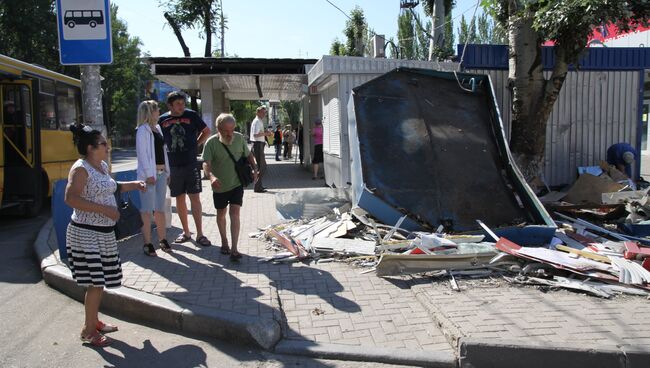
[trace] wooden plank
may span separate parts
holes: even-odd
[[[556,249],[562,251],[579,255],[583,257],[602,262],[610,264],[611,262],[609,258],[595,253],[576,249],[567,246],[561,245],[556,245]]]

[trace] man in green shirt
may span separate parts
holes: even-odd
[[[230,261],[238,261],[242,255],[237,251],[237,247],[240,229],[240,209],[243,203],[243,187],[238,177],[233,160],[228,154],[229,150],[236,162],[242,157],[247,157],[248,161],[253,169],[254,175],[254,182],[258,177],[258,171],[254,156],[250,151],[242,134],[235,132],[236,122],[231,114],[221,113],[216,120],[218,134],[211,137],[206,141],[203,152],[204,170],[209,173],[213,196],[214,205],[217,211],[217,223],[221,239],[221,254],[230,254]],[[226,215],[229,211],[230,221],[230,226],[232,241],[229,248],[226,230]]]

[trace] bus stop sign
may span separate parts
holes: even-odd
[[[109,0],[56,0],[57,12],[57,21],[59,41],[60,61],[62,65],[86,65],[109,64],[113,61],[110,19],[110,9]]]

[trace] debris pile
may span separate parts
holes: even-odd
[[[434,233],[407,230],[401,227],[407,216],[402,217],[393,225],[382,224],[361,208],[350,208],[349,204],[345,204],[318,218],[289,220],[248,235],[268,241],[268,248],[277,252],[259,261],[272,263],[307,262],[346,262],[356,267],[364,268],[363,273],[373,272],[382,277],[417,274],[437,278],[448,278],[451,290],[460,291],[470,282],[504,280],[515,285],[534,285],[544,290],[563,288],[605,298],[620,294],[650,296],[650,249],[631,237],[580,219],[556,213],[557,229],[551,243],[543,247],[522,246],[498,235],[480,221],[476,221],[483,230],[482,234],[445,234],[441,225]]]

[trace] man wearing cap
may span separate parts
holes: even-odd
[[[607,149],[607,161],[610,165],[614,165],[618,170],[625,173],[629,178],[632,178],[632,174],[631,165],[637,158],[637,151],[630,144],[626,143],[618,143],[614,144]]]
[[[260,193],[266,192],[266,190],[262,184],[262,177],[264,176],[266,169],[266,163],[264,154],[264,150],[266,145],[266,137],[274,134],[265,129],[263,120],[266,115],[266,106],[259,106],[256,110],[256,118],[252,121],[250,131],[250,139],[253,143],[253,154],[257,163],[259,172],[257,179],[254,186],[254,191]]]

